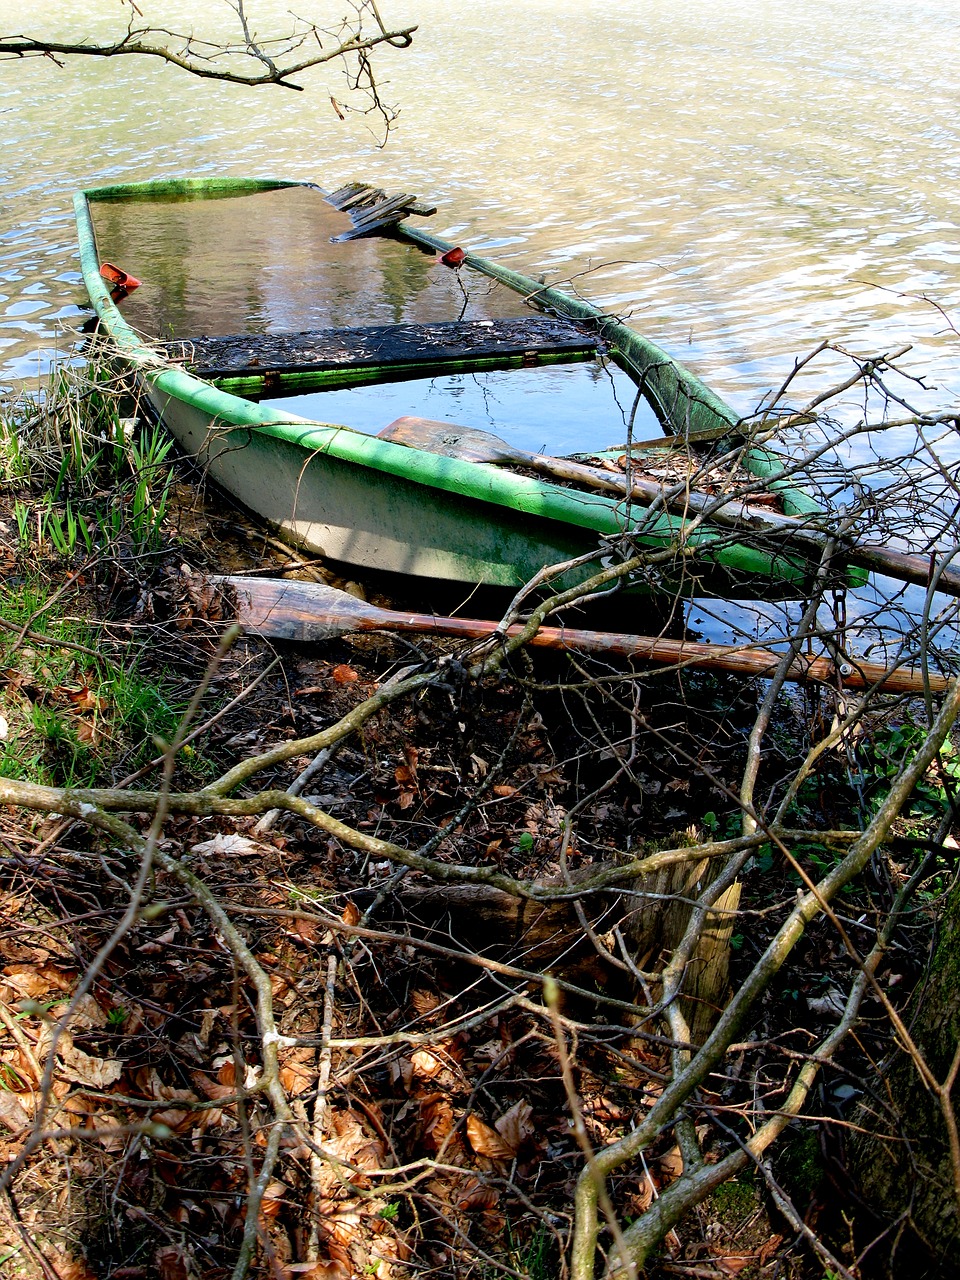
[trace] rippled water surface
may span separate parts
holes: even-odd
[[[629,0],[614,7],[596,0],[487,0],[483,7],[457,0],[388,0],[387,19],[420,23],[412,50],[386,52],[380,62],[387,94],[402,105],[400,127],[383,151],[360,120],[338,121],[328,99],[344,90],[337,72],[314,73],[304,94],[203,84],[132,58],[58,68],[46,62],[0,62],[0,372],[6,382],[35,377],[48,358],[37,350],[67,345],[61,325],[78,320],[82,303],[70,199],[75,188],[96,183],[192,173],[253,174],[316,180],[325,186],[359,178],[428,196],[441,206],[431,229],[554,282],[570,279],[592,299],[630,314],[634,325],[676,354],[743,412],[788,371],[794,361],[826,336],[863,352],[912,343],[915,366],[937,390],[916,393],[940,403],[958,390],[957,338],[943,318],[960,303],[960,116],[956,75],[960,1],[814,0],[668,4],[663,0]],[[3,30],[97,29],[117,14],[115,0],[38,6],[5,0]]]

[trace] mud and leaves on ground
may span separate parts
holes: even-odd
[[[771,682],[622,661],[378,634],[295,648],[244,637],[222,644],[231,606],[206,578],[211,569],[329,578],[328,569],[253,533],[240,515],[198,489],[102,375],[63,382],[46,412],[23,407],[6,444],[1,530],[3,672],[0,985],[0,1105],[2,1265],[9,1275],[79,1277],[577,1276],[618,1269],[618,1252],[660,1276],[862,1275],[901,1246],[855,1197],[845,1165],[845,1143],[866,1097],[896,1134],[897,1112],[879,1093],[874,1070],[891,1048],[891,1021],[923,975],[939,903],[951,884],[951,799],[957,755],[931,699]],[[909,631],[903,594],[848,611],[842,577],[829,573],[815,602],[767,616],[771,630],[851,656],[863,641],[889,656],[888,619],[895,619],[897,657],[949,671],[950,606]],[[890,802],[891,783],[905,760],[916,760],[909,799]],[[867,849],[860,834],[879,818],[883,838]],[[46,449],[28,445],[57,421]]]

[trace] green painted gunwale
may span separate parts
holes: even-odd
[[[100,201],[224,197],[316,184],[267,179],[193,178],[152,181],[99,187],[76,193],[74,203],[83,276],[92,304],[117,351],[152,389],[154,401],[180,402],[202,416],[221,434],[235,428],[294,446],[303,456],[325,455],[351,465],[448,494],[608,537],[639,529],[636,541],[649,547],[679,544],[683,533],[683,519],[662,513],[652,519],[634,506],[628,519],[622,502],[599,494],[569,489],[499,469],[397,445],[339,424],[312,422],[233,395],[170,364],[126,323],[102,278],[90,205]],[[714,393],[658,347],[581,300],[570,297],[470,253],[466,265],[505,284],[546,309],[597,322],[603,336],[642,377],[644,386],[674,429],[694,431],[738,423],[737,415]],[[687,536],[698,560],[802,589],[810,569],[804,559],[729,542],[727,536],[704,528]],[[401,227],[403,238],[444,252],[450,245],[420,231]],[[806,496],[790,488],[785,494],[794,512],[817,510]],[[751,466],[759,474],[775,474],[780,464],[757,451]]]

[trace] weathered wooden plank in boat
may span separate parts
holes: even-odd
[[[329,203],[339,209],[347,209],[351,203],[356,203],[365,198],[371,198],[375,196],[382,197],[385,193],[369,184],[358,182],[351,182],[324,197]]]
[[[350,216],[356,230],[366,223],[392,212],[404,210],[415,197],[404,193],[400,193],[390,197],[386,197],[350,208]]]
[[[336,244],[375,234],[385,229],[396,225],[406,219],[411,211],[407,209],[398,209],[381,215],[375,214],[363,221],[358,221],[351,230],[339,234],[331,238],[331,242]]]
[[[376,233],[401,221],[410,215],[429,216],[436,212],[436,207],[420,201],[417,196],[401,193],[389,196],[381,189],[363,184],[355,183],[341,188],[325,197],[328,203],[341,211],[348,212],[353,224],[352,229],[332,238],[333,244]]]
[[[597,338],[584,327],[551,317],[532,315],[518,319],[393,325],[274,334],[248,334],[206,337],[163,343],[163,350],[170,359],[183,360],[191,370],[208,379],[273,373],[370,366],[381,367],[410,364],[441,365],[466,360],[527,357],[534,361],[543,355],[588,355],[596,350]]]
[[[412,211],[411,207],[416,201],[416,197],[402,193],[397,195],[368,203],[364,202],[347,206],[352,223],[352,229],[330,238],[333,243],[339,243],[373,234],[408,217]]]
[[[410,215],[421,217],[429,217],[435,215],[437,211],[437,205],[433,204],[428,201],[423,201],[416,197],[412,197],[411,202],[407,208]]]

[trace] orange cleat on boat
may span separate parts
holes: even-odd
[[[140,286],[142,282],[123,270],[108,262],[103,262],[100,268],[100,274],[115,289],[123,290],[124,294],[128,294]]]

